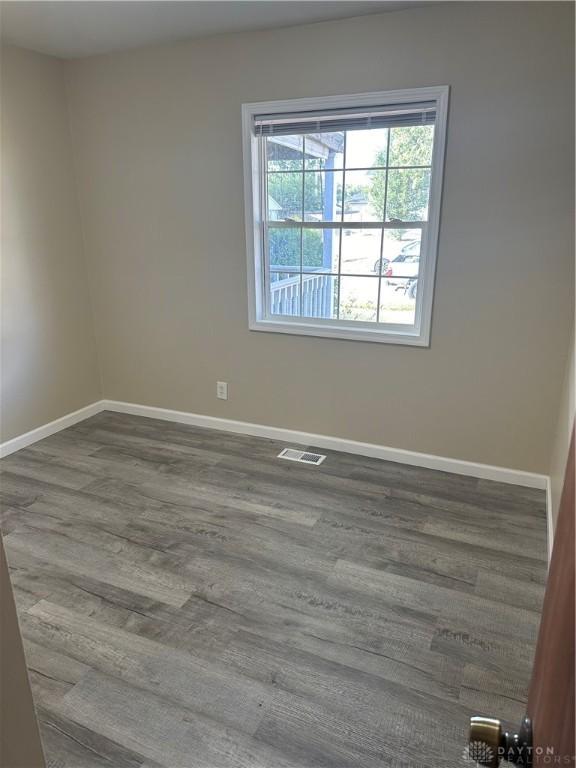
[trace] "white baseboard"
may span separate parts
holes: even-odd
[[[452,473],[516,485],[547,490],[549,533],[551,521],[549,481],[547,476],[513,469],[450,458],[335,437],[246,422],[112,400],[101,400],[38,428],[0,444],[0,458],[8,455],[105,410],[157,419],[235,433],[268,438],[302,446],[312,446]]]
[[[97,401],[51,422],[0,444],[0,458],[7,456],[51,435],[88,418],[102,411],[103,409],[103,401]]]
[[[505,483],[541,489],[547,489],[547,476],[523,471],[444,457],[330,436],[316,434],[240,421],[118,401],[104,400],[102,409],[181,423],[212,429],[268,438],[303,446],[311,446],[360,455],[416,466]]]

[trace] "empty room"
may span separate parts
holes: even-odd
[[[1,0],[0,5],[1,316],[0,507],[0,768],[472,768],[476,766],[576,766],[574,692],[574,261],[574,2],[289,1]]]

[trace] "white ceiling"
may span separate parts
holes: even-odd
[[[355,1],[334,0],[288,2],[283,0],[190,1],[156,0],[66,0],[5,0],[0,3],[1,39],[19,46],[65,58],[79,57],[171,41],[203,37],[225,33],[295,25],[403,9],[423,4],[414,0],[403,2]]]

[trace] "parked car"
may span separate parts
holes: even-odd
[[[419,257],[420,249],[420,240],[411,240],[403,246],[399,253],[392,261],[394,262],[400,260],[401,257],[406,256],[412,256],[417,254]],[[390,260],[384,257],[383,259],[377,259],[374,265],[374,272],[379,274],[382,267],[382,273],[385,274],[390,264]]]
[[[403,288],[408,291],[414,281],[413,278],[417,277],[419,272],[420,250],[420,243],[416,241],[412,246],[411,252],[406,252],[408,247],[390,262],[383,273],[387,280],[387,284],[398,288]],[[412,280],[407,280],[407,278],[412,278]]]
[[[389,259],[385,257],[381,258],[383,259],[378,258],[374,265],[373,270],[376,274],[380,274],[381,266],[382,264],[382,270],[385,271],[390,263]]]

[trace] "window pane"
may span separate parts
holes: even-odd
[[[342,190],[343,175],[341,171],[314,171],[305,173],[304,185],[305,215],[305,221],[329,221],[340,220],[341,212]]]
[[[330,168],[334,168],[339,169],[343,167],[344,132],[329,132],[325,133],[309,134],[304,137],[305,141],[305,167],[308,169],[315,169],[322,170]]]
[[[386,179],[386,171],[346,171],[345,178],[344,205],[344,220],[357,222],[372,221],[383,221],[384,194]]]
[[[371,274],[379,271],[379,265],[382,231],[378,229],[344,229],[342,234],[341,253],[341,272],[349,274]]]
[[[388,137],[388,128],[380,129],[347,131],[346,136],[346,159],[345,157],[346,168],[369,168],[375,166],[386,166],[386,160]]]
[[[418,229],[387,229],[384,233],[382,267],[381,271],[384,275],[391,263],[396,264],[403,261],[409,256],[419,255],[422,231]]]
[[[340,233],[338,229],[313,229],[303,228],[303,270],[308,271],[338,272]]]
[[[378,277],[340,277],[340,284],[339,319],[375,322],[377,313]]]
[[[268,249],[269,265],[271,269],[278,268],[282,268],[288,271],[300,271],[300,259],[301,237],[300,229],[290,229],[268,226]]]
[[[403,247],[397,256],[390,261],[384,268],[383,274],[387,281],[391,285],[402,284],[400,279],[407,278],[414,278],[418,276],[420,265],[420,255],[419,242],[413,241]]]
[[[302,315],[306,317],[330,319],[336,319],[337,313],[338,278],[331,275],[308,275],[304,274],[302,277]]]
[[[389,166],[401,166],[430,165],[432,160],[432,152],[434,132],[434,126],[411,126],[391,128]]]
[[[419,280],[421,243],[419,237],[414,239],[396,242],[404,243],[399,251],[383,269],[383,277],[381,282],[380,301],[380,312],[379,321],[386,323],[414,324],[417,293]],[[390,245],[392,237],[385,245]]]
[[[388,170],[388,186],[386,208],[386,220],[391,221],[396,219],[400,221],[426,221],[428,216],[428,209],[430,178],[430,170],[408,169],[410,170]]]
[[[293,136],[279,136],[266,138],[266,145],[267,171],[295,171],[302,170],[303,166],[303,137],[299,135]]]
[[[298,316],[300,313],[300,274],[286,273],[272,273],[270,283],[270,311],[272,315],[279,315]]]
[[[379,322],[384,323],[406,324],[413,325],[415,321],[415,316],[416,296],[418,288],[418,277],[408,279],[401,279],[390,282],[385,278],[381,280],[380,303],[380,309]]]
[[[268,184],[268,216],[270,221],[279,220],[292,219],[301,220],[302,216],[302,196],[303,174],[290,172],[286,173],[270,173],[267,178]]]

